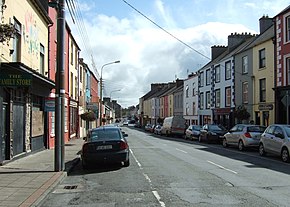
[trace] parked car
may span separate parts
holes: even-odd
[[[282,161],[286,162],[290,161],[289,155],[290,145],[290,125],[274,124],[271,125],[267,127],[267,128],[261,136],[259,147],[259,155],[264,156],[268,153],[270,153],[276,155],[281,156]]]
[[[161,130],[162,126],[158,124],[157,124],[154,129],[154,134],[156,134],[159,135],[157,134],[161,135]]]
[[[211,124],[205,124],[200,131],[199,140],[198,138],[199,142],[201,142],[206,141],[207,143],[214,142],[222,142],[224,134],[228,133],[227,132],[226,128],[221,125]]]
[[[258,148],[261,136],[261,134],[265,131],[266,127],[264,126],[259,125],[241,124],[237,124],[232,128],[224,135],[223,142],[223,146],[226,147],[230,145],[237,146],[240,151],[241,151],[248,147],[256,147]]]
[[[189,139],[193,140],[194,139],[198,139],[198,138],[200,134],[201,126],[197,125],[191,125],[186,129],[185,134],[185,139]]]
[[[145,131],[150,132],[152,128],[153,125],[149,124],[146,124],[145,127]]]
[[[117,127],[105,126],[107,127],[100,127],[92,129],[88,132],[87,136],[81,150],[81,159],[83,168],[86,169],[94,166],[98,163],[122,163],[126,167],[128,167],[130,163],[129,158],[129,146],[127,140],[126,141],[127,134],[122,134],[121,130]]]
[[[161,134],[164,135],[168,136],[173,135],[184,136],[185,128],[186,130],[186,124],[185,126],[186,120],[181,116],[173,116],[169,117],[166,117],[164,120],[163,125],[161,130]]]

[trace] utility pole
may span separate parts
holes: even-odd
[[[55,172],[63,171],[65,166],[64,161],[64,118],[64,114],[65,106],[64,108],[65,100],[65,89],[64,78],[65,74],[64,63],[64,42],[65,20],[65,4],[64,0],[58,0],[57,9],[57,59],[56,82],[56,89],[55,112]]]

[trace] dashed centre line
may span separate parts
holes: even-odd
[[[211,161],[207,160],[207,162],[220,168],[227,171],[231,172],[235,174],[239,174],[237,172],[226,168],[222,166]]]

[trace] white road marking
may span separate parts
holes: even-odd
[[[161,198],[157,191],[152,191],[153,195],[155,196],[159,203],[160,203],[161,207],[165,207],[165,203],[161,201]]]
[[[164,202],[161,201],[161,197],[159,195],[157,191],[152,191],[153,195],[155,196],[159,203],[160,203],[161,207],[166,207]],[[130,150],[129,148],[130,152],[138,165],[141,170],[142,170],[142,166],[140,162],[139,162],[131,149]],[[147,174],[143,173],[143,175],[145,178],[150,184],[151,188],[152,188],[152,182],[150,178]]]
[[[131,149],[129,149],[132,155],[136,162],[140,169],[141,167],[142,169],[142,166],[140,162],[138,161],[133,152]]]
[[[189,152],[184,151],[180,149],[176,148],[176,150],[180,151],[187,154]]]
[[[226,168],[222,166],[211,161],[207,161],[207,162],[216,166],[227,171],[231,172],[235,174],[239,174],[238,173],[232,170]]]

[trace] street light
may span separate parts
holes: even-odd
[[[117,92],[122,90],[120,89],[116,89],[118,90],[114,90],[110,92],[110,102],[111,100],[111,96],[113,92]]]
[[[101,68],[100,84],[100,127],[102,124],[102,97],[103,99],[102,94],[103,87],[102,78],[102,71],[104,67],[111,64],[120,63],[120,60],[116,60],[118,61],[111,62],[104,64]]]

